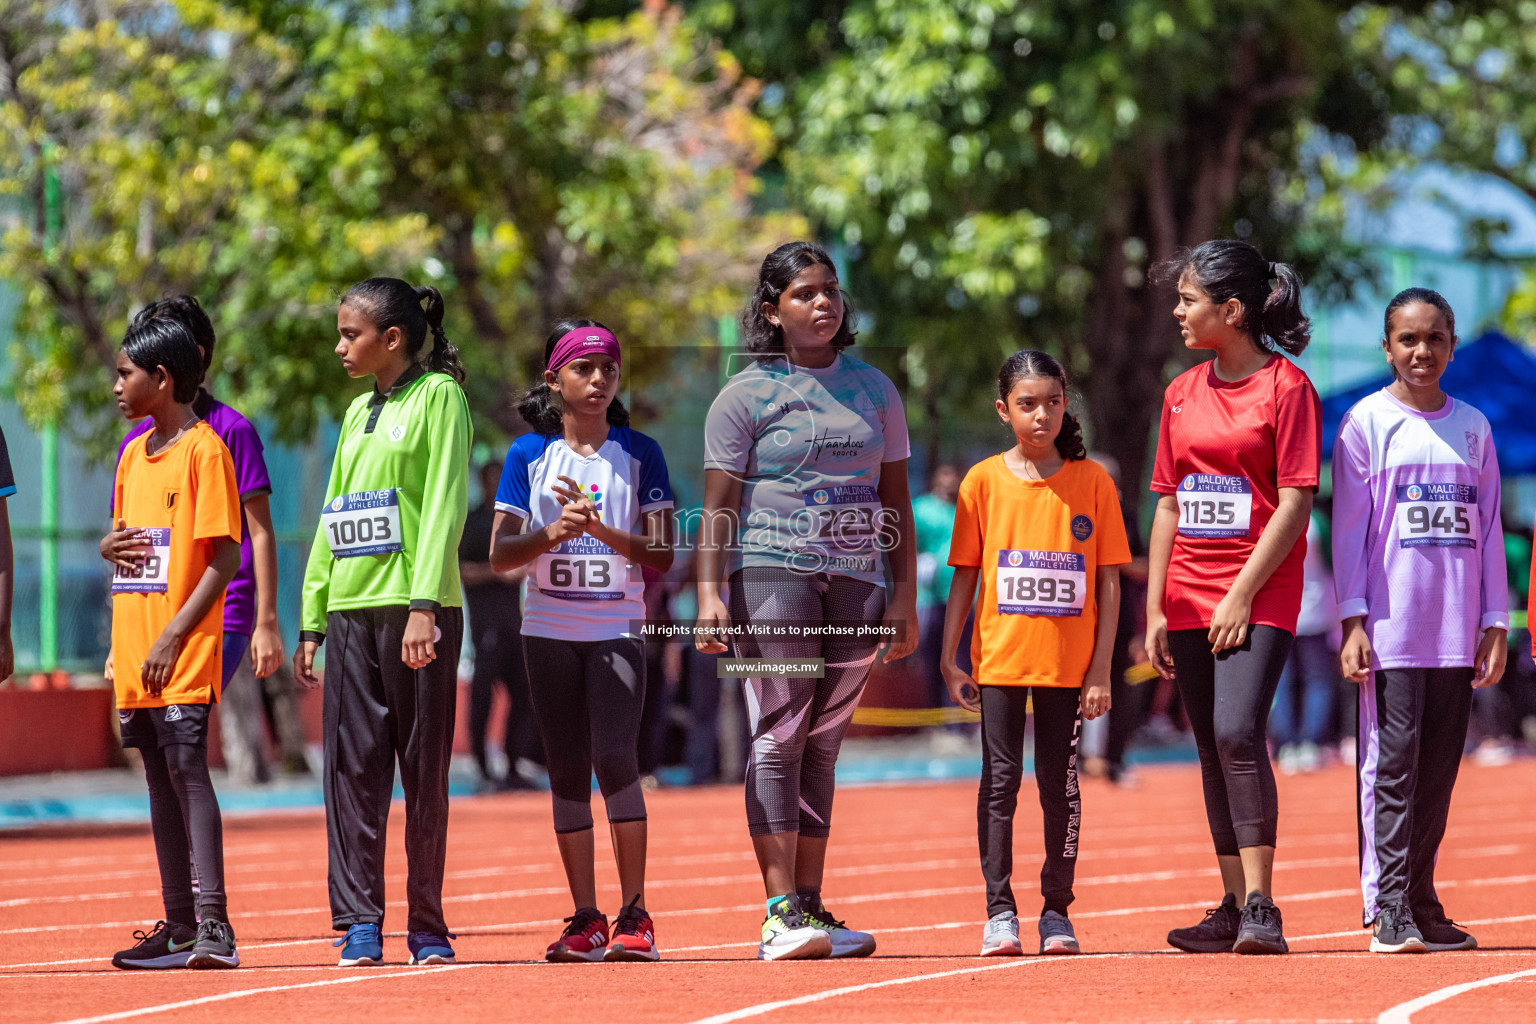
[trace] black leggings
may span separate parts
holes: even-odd
[[[595,770],[610,824],[645,820],[647,816],[638,767],[638,741],[646,683],[644,652],[639,641],[627,638],[592,641],[573,641],[525,635],[524,640],[533,703],[542,735],[553,802],[554,827],[557,834],[591,830],[591,781]]]
[[[1178,687],[1198,748],[1209,827],[1217,855],[1237,855],[1241,848],[1276,845],[1278,817],[1277,790],[1266,742],[1268,714],[1294,638],[1290,632],[1268,625],[1251,625],[1243,645],[1212,655],[1207,629],[1170,630],[1168,636]]]
[[[1011,887],[1014,815],[1021,782],[1027,705],[1033,697],[1034,727],[1034,770],[1043,817],[1045,858],[1040,877],[1044,909],[1065,914],[1072,901],[1081,813],[1077,771],[1077,745],[1079,732],[1080,688],[1071,687],[981,686],[983,757],[978,799],[978,835],[981,861],[987,889],[987,916],[1017,908]]]
[[[208,770],[206,739],[197,743],[181,743],[141,749],[150,801],[151,821],[161,879],[166,920],[195,927],[199,909],[203,917],[226,919],[221,814]],[[195,860],[199,893],[194,901],[191,870]]]

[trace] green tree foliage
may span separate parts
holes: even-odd
[[[0,0],[0,202],[9,194],[0,273],[22,292],[17,397],[33,418],[70,415],[83,427],[102,422],[108,364],[128,313],[161,293],[186,290],[210,306],[221,335],[218,388],[298,437],[357,393],[330,355],[336,299],[349,283],[376,273],[439,285],[449,297],[449,333],[467,353],[473,405],[483,418],[515,429],[509,398],[530,378],[547,322],[574,312],[603,318],[632,343],[673,344],[735,306],[764,247],[794,221],[754,215],[755,172],[771,144],[771,131],[751,110],[754,94],[733,60],[659,2],[620,16],[579,18],[557,0],[439,0],[330,3],[96,0]],[[50,229],[46,192],[57,181],[63,223]]]
[[[1368,162],[1374,182],[1389,195],[1393,174],[1429,162],[1494,178],[1536,203],[1536,14],[1536,2],[1508,0],[1453,5],[1442,0],[1407,9],[1375,6],[1357,8],[1349,18],[1354,48],[1364,68],[1361,78],[1377,106],[1394,111],[1388,134]],[[1470,256],[1485,258],[1496,255],[1509,224],[1455,209],[1462,216],[1465,248]],[[1536,272],[1528,272],[1509,298],[1505,314],[1506,325],[1529,337],[1536,336]]]
[[[1272,256],[1347,279],[1361,271],[1359,257],[1339,240],[1344,210],[1330,184],[1353,168],[1340,156],[1369,149],[1387,134],[1391,112],[1357,78],[1361,67],[1346,4],[1306,0],[850,0],[813,45],[833,47],[828,60],[809,60],[763,22],[758,6],[717,1],[697,4],[697,17],[737,47],[758,46],[749,68],[784,86],[780,105],[763,110],[779,132],[787,195],[846,242],[853,293],[875,317],[872,342],[907,345],[919,435],[935,455],[957,443],[955,411],[986,410],[993,396],[988,384],[1005,354],[1025,345],[1053,350],[1076,372],[1088,400],[1092,441],[1121,459],[1132,501],[1170,362],[1180,365],[1170,292],[1149,287],[1149,271],[1180,248],[1217,236],[1247,236]]]

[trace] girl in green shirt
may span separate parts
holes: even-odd
[[[345,416],[303,587],[302,630],[293,673],[307,687],[320,686],[312,665],[319,646],[329,640],[324,682],[324,784],[329,846],[329,888],[334,928],[344,932],[341,967],[381,963],[386,825],[397,761],[405,794],[409,963],[446,963],[455,960],[441,906],[448,812],[448,775],[456,708],[456,671],[463,628],[457,549],[466,515],[471,429],[458,353],[441,331],[445,304],[436,288],[375,277],[351,287],[339,306],[337,354],[350,377],[373,376],[375,388],[355,400]]]

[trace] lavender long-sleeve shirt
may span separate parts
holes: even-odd
[[[1339,619],[1363,616],[1373,651],[1372,669],[1472,666],[1482,629],[1508,627],[1507,573],[1500,517],[1500,478],[1489,422],[1477,409],[1452,397],[1438,412],[1426,413],[1409,408],[1383,389],[1357,403],[1342,420],[1333,458],[1334,507],[1332,539]]]

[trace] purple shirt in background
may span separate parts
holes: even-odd
[[[192,405],[200,417],[207,421],[229,450],[234,464],[238,493],[242,504],[253,497],[271,493],[272,487],[263,452],[263,446],[255,427],[239,412],[201,391]],[[248,528],[242,506],[241,563],[226,590],[224,612],[224,631],[247,636],[253,634],[256,615],[256,590],[253,555]],[[130,441],[152,429],[152,420],[146,417],[135,425],[119,446],[118,460]]]

